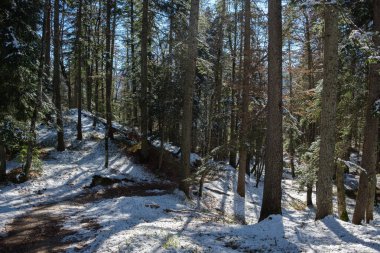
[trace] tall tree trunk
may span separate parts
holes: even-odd
[[[147,85],[147,104],[146,102],[147,108],[147,115],[148,123],[147,121],[148,127],[148,133],[152,133],[153,131],[154,117],[153,118],[151,98],[152,90],[152,82],[148,80]],[[152,12],[148,12],[147,35],[147,57],[148,55],[148,50],[149,48],[149,52],[152,47],[153,40],[152,37],[152,33],[151,28],[154,17],[154,13]],[[148,77],[148,67],[147,69],[147,79]],[[148,56],[147,59],[148,61]]]
[[[148,42],[148,27],[149,23],[148,18],[149,0],[143,0],[143,5],[141,39],[141,92],[140,99],[141,121],[142,143],[141,154],[142,160],[146,160],[148,156],[148,149],[149,147],[147,138],[148,136],[148,104],[147,106],[148,101],[147,97],[148,81],[148,61],[147,57],[148,50],[147,52]]]
[[[59,6],[59,0],[54,0],[54,61],[53,80],[55,99],[55,105],[57,120],[57,151],[64,151],[65,149],[64,138],[64,134],[61,103],[60,85],[61,81],[60,74],[60,39]]]
[[[312,89],[315,87],[314,80],[313,61],[313,57],[311,45],[311,34],[310,32],[311,26],[309,14],[306,12],[304,12],[305,22],[305,43],[307,58],[307,73],[308,85],[307,89]],[[310,139],[314,139],[312,136]]]
[[[232,43],[231,33],[229,36],[230,45],[230,49],[232,53],[232,69],[231,92],[231,99],[232,103],[231,108],[231,113],[230,118],[231,116],[230,129],[231,133],[230,134],[230,152],[229,163],[232,167],[236,168],[237,164],[236,163],[237,156],[236,149],[237,142],[236,140],[237,136],[236,127],[237,123],[236,92],[236,73],[237,51],[237,40],[238,32],[237,27],[238,19],[237,15],[238,11],[238,3],[236,0],[234,3],[234,38]]]
[[[307,85],[306,89],[310,90],[315,88],[314,76],[313,65],[313,57],[311,45],[311,34],[310,32],[311,28],[311,24],[309,14],[306,9],[304,11],[305,23],[305,42],[307,61]],[[314,122],[308,122],[306,128],[306,138],[305,138],[308,148],[315,141],[316,123]],[[306,185],[307,189],[307,206],[313,206],[312,198],[313,182],[310,182]]]
[[[50,30],[48,34],[46,29],[50,29],[50,13],[44,15],[44,26],[43,30],[45,31],[43,34],[42,39],[40,57],[40,62],[38,72],[38,82],[37,93],[34,102],[34,106],[33,113],[31,119],[29,131],[29,136],[27,144],[27,151],[25,164],[23,168],[24,169],[25,179],[28,179],[29,177],[30,170],[32,166],[33,155],[33,151],[35,146],[36,137],[35,130],[36,124],[38,117],[38,111],[42,103],[42,94],[43,84],[46,79],[46,75],[44,74],[45,68],[47,64],[46,61],[50,61],[50,57],[48,58],[45,57],[47,42],[46,36],[49,36],[49,44],[50,42]],[[49,9],[45,9],[45,10],[51,11],[50,7]],[[49,20],[49,25],[47,21],[47,20]]]
[[[112,52],[111,45],[112,36],[111,33],[111,15],[113,4],[113,0],[107,0],[107,4],[106,25],[106,53],[105,57],[106,65],[106,112],[107,130],[107,134],[109,138],[113,139],[112,122],[111,100],[112,92],[112,61],[111,50]]]
[[[111,62],[111,78],[113,78],[114,63],[116,66],[117,64],[118,63],[114,62],[115,48],[115,40],[116,34],[115,36],[116,30],[116,21],[117,15],[116,6],[116,2],[115,0],[112,4],[113,11],[112,15],[111,34],[111,52],[110,56]],[[114,100],[117,100],[117,94],[115,94],[116,99]],[[111,90],[111,98],[112,96],[112,88]]]
[[[242,105],[242,115],[240,133],[240,141],[239,164],[238,180],[237,191],[241,197],[245,197],[245,176],[246,170],[247,150],[247,146],[246,142],[249,140],[247,139],[248,133],[248,122],[249,114],[248,116],[249,93],[250,89],[249,88],[250,84],[249,79],[250,73],[251,53],[250,55],[251,49],[250,45],[251,37],[251,29],[250,25],[251,21],[251,0],[245,0],[244,15],[245,15],[244,36],[244,55],[243,78],[243,83],[242,94],[243,98]]]
[[[319,163],[319,169],[317,173],[317,180],[316,205],[317,203],[316,219],[322,219],[333,212],[332,201],[332,183],[334,171],[335,142],[336,124],[336,111],[337,89],[338,57],[338,39],[339,35],[338,26],[338,14],[334,4],[324,5],[324,58],[323,79],[322,102],[320,142]]]
[[[76,38],[75,46],[76,52],[77,71],[76,72],[76,88],[78,113],[77,124],[77,140],[81,140],[83,139],[82,132],[82,124],[81,120],[82,108],[82,87],[81,83],[82,61],[82,45],[81,41],[82,27],[82,1],[84,0],[79,0],[78,6],[76,26],[77,31]]]
[[[65,18],[66,16],[66,10],[65,12],[66,5],[65,1],[63,2],[62,3],[61,17],[60,26],[60,53],[60,67],[62,75],[64,79],[65,84],[67,88],[67,104],[70,109],[72,108],[71,97],[72,96],[71,83],[69,72],[70,68],[70,57],[67,57],[67,65],[68,71],[66,71],[64,63],[64,55],[62,54],[63,50],[63,44],[62,42],[64,38],[64,28],[66,20]]]
[[[355,209],[352,222],[355,224],[360,224],[365,218],[367,223],[373,219],[373,214],[376,185],[376,162],[377,158],[376,154],[377,150],[378,130],[379,126],[378,117],[374,113],[374,104],[380,99],[380,90],[379,86],[380,80],[380,63],[371,63],[369,66],[369,83],[366,114],[366,118],[364,130],[364,136],[363,151],[362,166],[364,170],[360,174],[358,195],[357,196]],[[380,33],[380,1],[374,0],[373,3],[373,12],[374,18],[373,26],[375,32]],[[374,35],[374,43],[377,48],[380,47],[380,35]]]
[[[268,93],[267,116],[266,148],[265,157],[265,173],[263,199],[261,211],[259,220],[262,220],[273,214],[281,214],[281,183],[283,167],[283,154],[282,131],[282,25],[281,0],[269,0],[268,9],[269,13],[268,28],[269,32],[268,49]]]
[[[131,58],[131,80],[133,97],[132,106],[132,125],[134,126],[138,125],[138,111],[137,107],[136,98],[135,100],[137,89],[136,77],[135,70],[136,72],[135,47],[135,35],[134,8],[134,0],[130,0],[130,38]]]
[[[95,88],[94,93],[95,97],[94,98],[95,110],[94,112],[95,116],[98,116],[99,106],[99,84],[100,80],[99,75],[99,61],[98,56],[96,56],[95,63],[95,73],[96,77],[95,82]],[[94,117],[93,120],[93,126],[95,129],[97,121],[97,117]]]
[[[378,147],[375,142],[371,155],[370,159],[374,161],[374,165],[368,166],[368,188],[369,188],[367,204],[366,209],[366,222],[368,223],[373,220],[374,204],[376,196],[376,186],[377,182],[376,173],[376,162],[377,160],[376,155],[378,151]],[[374,93],[373,97],[371,96],[374,102],[380,100],[380,90],[379,86],[380,80],[380,64],[378,60],[377,63],[370,65],[370,75],[369,82],[373,88],[373,92],[371,89],[368,93]],[[380,1],[374,0],[374,30],[377,32],[374,36],[374,44],[378,50],[380,47]],[[372,117],[371,122],[375,118],[374,122],[369,123],[369,125],[374,124],[371,133],[373,137],[372,138],[376,140],[378,139],[379,120],[375,117]],[[376,158],[372,158],[373,155]]]
[[[189,30],[187,42],[187,59],[185,67],[183,105],[182,134],[181,151],[182,168],[180,172],[181,177],[180,188],[189,197],[189,184],[184,180],[188,178],[190,174],[190,163],[191,141],[192,119],[193,95],[194,83],[196,72],[196,63],[198,52],[198,43],[197,39],[198,31],[199,7],[199,0],[191,0],[191,4],[189,24]]]
[[[95,77],[96,75],[95,82],[95,88],[94,92],[95,96],[94,100],[95,106],[95,113],[94,111],[95,116],[98,116],[99,110],[99,84],[101,80],[100,76],[99,67],[99,58],[100,51],[99,53],[100,41],[100,28],[101,22],[102,4],[102,0],[99,0],[98,14],[96,26],[96,49],[94,55],[95,53]],[[95,129],[97,122],[97,117],[93,117],[93,126]]]
[[[219,22],[217,30],[216,38],[216,58],[214,71],[215,85],[215,106],[213,116],[213,118],[215,121],[216,130],[214,126],[212,148],[216,147],[221,145],[222,129],[223,121],[222,123],[221,107],[221,103],[222,103],[221,99],[223,79],[223,52],[224,30],[224,20],[226,5],[225,0],[219,0],[218,6],[219,18]]]
[[[51,47],[51,8],[52,8],[51,4],[51,0],[47,0],[45,1],[44,20],[44,48],[44,84],[47,91],[51,94],[52,90],[50,79],[51,75],[50,73],[51,69],[51,59],[50,55]],[[53,103],[55,100],[55,95],[53,92]]]
[[[101,59],[100,61],[101,65],[100,69],[102,74],[101,76],[102,76],[100,84],[101,98],[101,106],[100,111],[101,109],[101,114],[104,118],[105,114],[104,105],[106,100],[105,99],[105,87],[103,75],[104,69],[104,65],[105,59],[104,55],[105,53],[104,46],[102,46],[101,49]]]
[[[112,3],[113,0],[107,0],[106,11],[106,53],[105,57],[106,65],[106,121],[107,121],[105,137],[105,168],[108,168],[109,160],[109,138],[113,138],[112,129],[112,124],[111,103],[112,81],[112,73],[111,50],[111,12],[113,4]]]
[[[289,35],[288,42],[288,64],[289,84],[289,111],[291,115],[293,111],[293,80],[292,65],[291,44],[291,39]],[[294,130],[292,126],[290,126],[289,133],[289,150],[290,162],[291,174],[293,179],[296,177],[295,172],[295,168],[294,159],[295,153],[294,134]]]
[[[91,29],[89,25],[87,32],[87,40],[86,59],[87,59],[86,66],[86,108],[90,113],[92,110],[91,104],[92,100],[92,87],[93,79],[92,75],[93,69],[92,67],[93,63],[91,51],[91,46],[92,48],[91,41]]]

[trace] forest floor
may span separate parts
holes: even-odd
[[[174,184],[155,175],[141,165],[135,163],[116,142],[110,141],[110,165],[108,169],[104,169],[104,127],[100,124],[93,130],[92,120],[88,115],[83,117],[84,140],[76,141],[76,110],[70,110],[65,115],[65,133],[67,150],[63,152],[55,151],[55,131],[53,127],[44,125],[38,127],[38,140],[43,157],[42,169],[36,177],[24,183],[0,186],[0,252],[212,252],[380,252],[380,223],[379,208],[376,209],[374,222],[361,226],[355,226],[348,222],[342,222],[332,215],[320,221],[314,221],[315,210],[304,205],[306,192],[299,190],[297,181],[291,179],[288,169],[285,169],[283,177],[283,216],[272,216],[262,222],[257,223],[260,210],[263,183],[256,188],[254,179],[246,177],[247,193],[245,200],[235,192],[237,182],[236,171],[228,167],[220,179],[205,183],[204,195],[201,201],[187,199],[182,193],[177,190]],[[16,161],[12,161],[7,164],[10,173],[20,166]],[[351,218],[355,201],[347,198],[349,214]]]

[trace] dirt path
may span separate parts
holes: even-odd
[[[71,219],[70,214],[72,215],[87,203],[112,198],[124,196],[152,196],[168,194],[174,191],[175,185],[170,184],[148,183],[143,184],[139,184],[126,186],[113,186],[101,188],[95,191],[90,189],[84,191],[84,193],[72,199],[58,203],[43,205],[33,208],[31,212],[25,214],[18,217],[6,226],[7,236],[0,239],[0,253],[32,253],[63,252],[71,245],[75,243],[82,248],[87,246],[78,241],[70,240],[62,240],[66,237],[75,238],[77,231],[65,229],[63,226],[64,222]],[[85,219],[80,222],[82,227],[84,227],[96,230],[102,227],[93,220]]]
[[[62,228],[65,218],[61,213],[68,207],[64,204],[55,204],[53,205],[45,205],[32,209],[32,211],[17,218],[11,223],[6,226],[6,230],[8,233],[6,237],[0,239],[0,252],[18,253],[19,252],[28,252],[32,253],[39,252],[63,252],[66,247],[73,242],[62,242],[62,238],[75,233],[72,231],[66,230]]]

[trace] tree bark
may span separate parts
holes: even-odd
[[[82,45],[81,41],[82,27],[82,1],[84,0],[79,0],[78,6],[76,26],[77,31],[75,44],[76,54],[77,67],[76,76],[76,94],[78,111],[77,124],[77,140],[81,140],[83,139],[82,130],[81,114],[82,108],[82,87],[81,83],[82,61],[82,54],[81,50]]]
[[[378,130],[379,126],[378,117],[373,113],[374,104],[380,97],[380,90],[379,86],[380,80],[380,63],[371,63],[369,66],[369,83],[366,113],[366,118],[364,130],[364,138],[363,149],[362,166],[364,170],[360,174],[358,196],[357,196],[355,209],[352,221],[355,224],[360,224],[365,218],[367,223],[373,219],[374,202],[375,198],[376,182],[376,169]],[[373,0],[373,7],[374,21],[373,23],[375,32],[380,33],[380,1]],[[378,34],[374,36],[374,43],[376,47],[380,47],[380,37]]]
[[[111,103],[112,81],[112,71],[111,48],[111,20],[112,0],[107,0],[106,11],[106,56],[105,54],[106,68],[106,121],[107,123],[105,135],[105,168],[108,168],[109,160],[109,138],[113,138],[112,129],[112,124]]]
[[[63,60],[61,60],[60,63],[60,69],[66,85],[68,90],[67,99],[69,109],[70,108],[72,107],[71,102],[71,88],[70,77],[66,71]],[[68,63],[68,66],[70,66],[70,60]]]
[[[378,151],[378,146],[374,143],[373,154],[369,155],[371,160],[375,164],[368,167],[368,179],[369,186],[368,199],[366,209],[366,222],[368,223],[373,220],[374,204],[375,200],[377,179],[376,176],[376,162],[377,160],[376,155]],[[378,60],[376,63],[370,65],[370,75],[369,82],[373,89],[373,96],[371,96],[372,99],[377,101],[380,97],[380,90],[379,86],[380,80],[380,64]],[[374,37],[374,44],[378,50],[380,47],[380,1],[374,0],[374,30],[378,33]],[[371,132],[373,139],[377,140],[378,136],[379,122],[378,117],[372,116],[373,123],[369,123],[370,125],[374,124],[373,128]],[[363,153],[363,159],[364,157],[364,151]],[[372,90],[369,91],[371,94]],[[373,156],[376,158],[371,157]]]
[[[313,57],[311,45],[311,32],[310,34],[311,24],[309,14],[305,9],[304,13],[305,21],[305,42],[307,61],[307,87],[304,87],[308,90],[315,88],[314,76],[313,65]],[[306,136],[305,141],[306,139],[306,144],[307,144],[309,148],[314,141],[315,141],[316,123],[314,122],[308,122],[306,128]],[[307,189],[307,205],[309,206],[313,206],[312,198],[313,182],[311,182],[306,185]]]
[[[51,67],[51,59],[50,55],[51,47],[51,8],[52,8],[51,4],[51,0],[47,0],[45,1],[44,20],[44,72],[44,84],[47,91],[48,91],[50,95],[52,91],[52,89],[50,81],[51,73],[50,75]],[[55,102],[55,95],[53,92],[53,102]]]
[[[348,214],[346,208],[345,188],[344,183],[344,172],[345,168],[343,164],[340,162],[337,166],[336,171],[336,182],[337,190],[338,210],[338,215],[341,220],[345,221],[349,221]]]
[[[249,79],[250,74],[251,54],[251,49],[250,45],[251,39],[251,29],[250,25],[251,21],[251,0],[245,0],[244,13],[245,18],[244,31],[244,60],[243,73],[242,108],[242,115],[240,133],[240,141],[239,164],[238,180],[237,191],[241,197],[245,197],[245,181],[247,153],[248,131],[248,122],[249,114],[248,116],[249,93],[250,89],[249,88],[250,84]]]
[[[92,87],[93,79],[92,75],[93,73],[93,69],[92,67],[93,63],[91,51],[91,30],[90,25],[87,30],[87,39],[86,60],[87,58],[86,67],[86,109],[90,112],[92,112],[92,108],[91,104],[92,100]]]
[[[281,183],[283,167],[283,154],[282,131],[282,17],[281,0],[269,0],[268,7],[269,14],[268,27],[269,32],[268,51],[268,93],[267,116],[266,148],[265,155],[265,173],[264,184],[263,201],[259,221],[266,219],[269,215],[282,213],[281,206]]]
[[[147,97],[148,81],[148,61],[147,57],[148,57],[147,53],[148,43],[148,18],[149,0],[144,0],[143,3],[142,25],[141,36],[141,92],[140,99],[141,121],[142,143],[141,154],[142,160],[146,160],[148,156],[148,147],[149,147],[147,138],[148,136],[148,104],[147,106],[148,101]]]
[[[106,110],[107,132],[107,136],[112,139],[113,139],[112,123],[112,110],[111,106],[112,86],[112,59],[111,52],[112,54],[111,42],[112,38],[111,31],[111,15],[113,4],[113,0],[107,0],[106,23],[106,56],[105,54],[106,68]]]
[[[292,64],[291,43],[291,39],[289,35],[288,42],[288,64],[289,84],[289,111],[291,115],[293,111],[293,81]],[[294,130],[292,126],[291,126],[289,130],[289,150],[290,162],[291,174],[293,179],[296,177],[295,172],[295,166],[294,161],[295,153],[294,134]]]
[[[308,207],[312,207],[313,206],[312,195],[313,187],[313,183],[310,183],[306,185],[307,189],[306,202]]]
[[[221,112],[221,103],[222,103],[221,99],[223,79],[223,51],[224,29],[224,20],[226,5],[225,0],[219,0],[218,5],[222,5],[218,8],[219,16],[219,20],[216,37],[217,37],[216,42],[216,58],[214,70],[215,86],[215,105],[214,109],[213,118],[215,122],[213,134],[212,148],[214,148],[221,145],[222,127],[223,124]]]
[[[334,171],[334,157],[335,153],[336,113],[337,87],[338,57],[338,38],[339,34],[337,12],[334,4],[324,5],[324,58],[323,79],[322,102],[320,142],[319,163],[319,169],[317,173],[316,194],[316,205],[317,203],[316,219],[322,219],[327,216],[332,214],[333,210],[332,201],[332,183]]]
[[[101,80],[99,71],[99,64],[100,56],[99,58],[100,51],[99,53],[100,41],[100,28],[101,22],[102,4],[102,0],[99,0],[99,5],[96,27],[96,49],[94,55],[95,53],[95,77],[96,75],[95,82],[94,98],[95,108],[95,113],[94,111],[95,116],[98,116],[99,110],[99,84]],[[93,126],[95,129],[97,122],[97,117],[93,117]]]
[[[65,149],[64,138],[64,134],[61,103],[60,84],[61,82],[60,73],[60,29],[59,24],[60,26],[59,19],[59,0],[54,0],[54,61],[53,80],[55,99],[55,105],[57,120],[57,150],[60,151],[64,151]]]
[[[29,179],[29,176],[32,165],[33,159],[33,152],[34,150],[36,137],[35,128],[38,116],[38,112],[40,99],[41,95],[37,95],[35,107],[33,111],[33,112],[30,125],[29,134],[30,134],[27,147],[27,152],[26,159],[24,167],[24,171],[25,179]],[[40,88],[42,91],[42,83],[40,80],[41,84],[41,88]]]
[[[109,164],[109,136],[108,132],[109,134],[109,129],[108,124],[106,124],[106,128],[105,137],[104,136],[105,140],[105,168],[108,168]]]
[[[229,163],[232,167],[236,168],[237,153],[236,148],[237,142],[236,138],[237,138],[236,126],[237,124],[236,91],[237,87],[236,86],[236,73],[237,51],[237,40],[238,32],[237,27],[238,19],[237,15],[238,11],[238,4],[235,0],[234,7],[234,38],[232,42],[231,33],[229,36],[231,55],[232,53],[232,65],[231,96],[232,105],[231,106],[231,111],[230,132],[231,130],[230,137],[230,152]]]
[[[50,29],[50,13],[49,14],[45,14],[44,19],[44,27],[43,29],[45,32],[43,33],[41,47],[40,56],[39,60],[40,60],[38,71],[38,80],[37,93],[34,102],[34,106],[33,113],[31,119],[29,131],[29,137],[27,143],[27,151],[25,164],[23,168],[26,181],[29,177],[30,170],[32,166],[33,155],[33,151],[35,146],[36,137],[35,130],[36,124],[38,117],[38,111],[42,103],[42,90],[44,81],[46,81],[46,76],[44,77],[45,66],[48,64],[50,67],[50,62],[47,63],[46,61],[50,61],[50,55],[48,59],[45,55],[47,51],[46,46],[50,47],[50,30],[48,34],[46,31],[48,29]],[[49,45],[45,45],[49,39]],[[50,5],[50,0],[48,0],[48,1]],[[51,11],[49,7],[48,11]],[[49,37],[47,40],[46,36]],[[48,21],[49,19],[49,25]]]
[[[7,181],[6,176],[6,148],[4,144],[0,143],[0,182],[5,182]]]
[[[130,38],[131,58],[131,80],[133,97],[132,104],[132,125],[134,126],[138,125],[138,113],[136,101],[135,96],[136,98],[137,86],[135,74],[136,69],[135,50],[135,35],[134,8],[134,0],[130,0]]]
[[[183,180],[188,178],[190,174],[190,163],[191,141],[192,119],[193,95],[194,83],[196,72],[196,63],[198,52],[198,43],[197,39],[198,31],[199,7],[199,0],[191,0],[191,4],[189,24],[189,30],[187,42],[187,57],[184,81],[183,108],[182,131],[181,154],[182,168],[180,172],[180,189],[189,197],[189,183]]]

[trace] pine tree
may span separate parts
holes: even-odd
[[[259,220],[262,220],[273,214],[281,214],[281,198],[282,194],[281,185],[283,161],[282,124],[282,25],[281,0],[269,0],[268,5],[269,14],[268,27],[269,34],[268,49],[268,93],[267,116],[267,127],[265,149],[266,149],[265,162],[265,173],[263,199],[261,211]]]
[[[147,96],[148,82],[148,24],[148,20],[149,0],[143,0],[142,18],[141,41],[141,94],[140,99],[141,121],[141,126],[142,140],[141,151],[142,159],[145,160],[148,158],[148,149],[149,147],[147,137],[148,139],[148,104],[147,106],[148,100]]]
[[[237,152],[236,151],[237,140],[238,135],[237,130],[237,120],[238,122],[237,115],[236,100],[237,78],[237,48],[238,30],[237,25],[238,27],[238,2],[234,0],[234,13],[233,24],[230,26],[233,26],[233,39],[231,33],[228,35],[232,61],[231,72],[231,101],[230,124],[230,141],[229,145],[230,151],[229,163],[232,167],[236,167]]]
[[[78,108],[77,129],[77,140],[81,140],[83,139],[82,130],[82,80],[81,76],[82,72],[82,45],[81,41],[82,37],[82,1],[84,0],[79,0],[76,21],[76,38],[75,42],[76,60],[76,76],[75,83],[76,89],[75,91],[77,99],[76,104]]]
[[[60,39],[59,6],[59,0],[54,0],[54,61],[53,80],[55,99],[55,106],[57,118],[57,138],[58,142],[57,149],[59,151],[65,151],[64,136],[63,121],[62,117],[61,100],[60,88],[61,84],[60,71]]]
[[[184,180],[188,178],[190,174],[190,163],[191,141],[192,119],[193,95],[194,83],[196,71],[196,62],[198,53],[198,44],[197,40],[198,30],[199,8],[199,0],[192,0],[191,5],[189,23],[189,32],[187,42],[187,57],[184,81],[183,111],[182,128],[181,157],[182,164],[181,175],[180,189],[185,192],[186,195],[189,195],[189,187],[188,183]]]
[[[313,63],[313,57],[311,45],[311,24],[309,14],[305,9],[303,12],[305,19],[305,43],[307,63],[307,90],[311,90],[315,88],[314,78]],[[316,126],[315,122],[311,122],[307,124],[305,132],[306,138],[306,144],[309,148],[315,140],[315,136]],[[307,188],[307,196],[306,198],[307,206],[313,206],[312,198],[313,182],[309,181],[306,186]]]
[[[319,169],[317,173],[317,183],[316,202],[317,206],[316,219],[322,219],[333,212],[332,205],[332,183],[335,165],[334,161],[335,147],[335,135],[336,131],[335,127],[336,123],[337,78],[338,62],[338,39],[339,35],[338,26],[338,17],[336,6],[333,4],[326,4],[324,7],[324,52],[323,75],[322,106],[320,136]]]
[[[245,18],[244,31],[244,56],[243,79],[243,83],[242,94],[243,98],[242,105],[242,115],[240,131],[240,141],[239,164],[239,170],[237,191],[241,197],[245,197],[245,176],[247,163],[246,162],[247,158],[248,126],[248,119],[249,117],[248,112],[250,77],[251,50],[250,46],[251,42],[251,4],[250,0],[245,0],[244,13]]]
[[[40,59],[38,70],[38,76],[35,95],[32,102],[34,106],[32,114],[30,121],[29,132],[29,137],[27,141],[27,152],[24,167],[23,166],[25,180],[29,179],[30,170],[32,169],[33,155],[36,143],[36,135],[35,130],[38,118],[38,114],[41,108],[42,100],[42,95],[43,81],[47,79],[47,77],[44,78],[44,67],[49,65],[49,73],[50,71],[50,56],[46,57],[45,55],[47,52],[45,48],[47,43],[50,48],[50,31],[47,31],[47,28],[50,28],[50,23],[48,25],[48,21],[50,22],[50,8],[45,8],[45,12],[49,12],[44,14],[44,33],[43,33],[39,59]]]
[[[369,71],[368,94],[365,120],[364,135],[363,151],[362,166],[365,171],[360,172],[359,188],[352,222],[355,224],[360,224],[364,219],[367,223],[373,219],[373,214],[376,186],[376,158],[379,123],[375,103],[377,103],[380,96],[380,90],[379,86],[380,78],[380,63],[374,62],[369,65]],[[375,0],[373,3],[373,23],[374,31],[380,33],[380,1]],[[375,34],[373,40],[376,48],[380,48],[380,38],[379,34]]]

